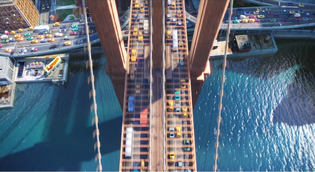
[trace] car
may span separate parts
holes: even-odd
[[[12,52],[12,49],[5,49],[5,52],[10,53]]]
[[[258,18],[265,18],[265,16],[263,15],[258,15]]]
[[[260,11],[260,14],[265,14],[265,10],[261,10],[263,11]]]
[[[39,42],[39,41],[35,39],[36,40],[32,40],[31,43],[36,44]]]
[[[10,33],[10,32],[6,30],[5,32],[4,30],[4,34],[9,35]]]
[[[77,32],[71,32],[70,35],[72,36],[73,35],[77,35]]]
[[[171,15],[169,14],[166,16],[168,22],[169,20],[170,22]]]
[[[242,23],[248,23],[248,19],[244,19],[243,18]]]
[[[288,18],[292,16],[294,14],[286,14],[286,18],[287,16]]]
[[[64,40],[70,40],[70,36],[66,36],[65,35]]]
[[[299,4],[299,7],[304,7],[304,4]]]
[[[303,10],[299,10],[298,13],[303,14],[305,12]]]
[[[236,16],[232,16],[231,19],[232,20],[237,20],[238,18]]]
[[[50,7],[50,5],[48,4],[46,4],[47,9],[51,8]]]
[[[55,33],[55,37],[62,37],[64,35],[61,33]]]
[[[260,22],[260,19],[256,18],[255,21],[256,22]]]
[[[65,29],[60,29],[59,31],[60,33],[68,31]]]
[[[172,150],[169,154],[169,158],[171,161],[171,163],[175,163],[175,154]]]
[[[76,41],[76,44],[81,44],[86,42],[86,39],[80,39]]]
[[[15,36],[14,34],[14,38],[18,38],[22,36],[20,34],[16,34]]]
[[[175,128],[176,132],[177,132],[176,135],[177,137],[181,137],[181,129],[183,129],[179,126]]]
[[[191,145],[191,141],[189,140],[183,140],[183,145]]]
[[[61,24],[58,22],[56,22],[52,25],[55,26],[59,26]]]
[[[86,20],[82,19],[78,22],[82,23],[85,22],[85,21]]]
[[[42,5],[42,10],[43,10],[47,9],[45,8],[45,4]]]
[[[17,33],[15,31],[11,31],[10,34],[12,35]]]
[[[266,8],[265,11],[271,11],[271,8]]]
[[[51,38],[52,36],[52,34],[46,34],[45,38],[46,37],[47,38]]]
[[[50,30],[43,32],[46,34],[51,34],[52,32],[53,31],[48,31]]]
[[[8,43],[10,41],[7,39],[3,40],[2,39],[2,43]]]
[[[9,38],[8,35],[1,35],[1,39],[3,40],[4,39],[8,39]]]
[[[72,31],[78,31],[78,28],[72,28]]]
[[[257,11],[262,11],[262,8],[257,8]]]
[[[130,60],[132,61],[136,61],[137,59],[137,50],[136,49],[132,49],[131,51],[131,55]]]
[[[275,18],[279,18],[279,15],[274,15]]]
[[[249,18],[256,18],[256,16],[254,15],[250,15]]]
[[[181,81],[181,88],[185,89],[187,86],[186,87],[186,82],[183,78]]]
[[[190,152],[191,150],[191,148],[190,147],[187,147],[183,148],[183,151],[186,152]]]
[[[281,13],[284,14],[288,11],[285,10],[282,10]]]
[[[38,34],[37,39],[43,39],[44,37],[44,35],[39,35]]]
[[[41,39],[40,42],[42,43],[46,43],[48,41],[45,39]]]
[[[175,131],[175,128],[174,127],[170,127],[169,126],[168,131]]]
[[[31,27],[28,28],[29,31],[32,31],[33,29],[32,25]]]
[[[176,7],[176,6],[175,2],[171,2],[171,9],[175,9]]]
[[[24,49],[20,49],[19,53],[23,54],[27,52],[27,49],[23,48]]]
[[[273,11],[268,11],[267,14],[273,14]]]
[[[287,6],[293,6],[293,3],[286,3]]]
[[[300,21],[301,19],[301,17],[295,17],[296,22],[297,21]]]
[[[254,11],[253,14],[259,14],[259,11]]]
[[[178,10],[176,13],[176,15],[178,18],[182,17],[182,11]]]
[[[180,100],[181,99],[179,95],[181,93],[179,91],[175,91],[175,96],[176,94],[175,99],[176,100]]]
[[[30,36],[30,33],[25,33],[24,36]]]
[[[188,24],[190,23],[186,24],[186,27],[192,27],[192,24]]]
[[[286,18],[283,18],[282,17],[281,22],[286,22],[290,19]]]
[[[77,24],[74,24],[70,27],[75,28],[79,27],[78,26]]]
[[[54,42],[56,40],[53,38],[51,38],[47,41],[50,42]]]
[[[33,40],[33,37],[28,37],[27,40]]]
[[[255,21],[255,19],[249,19],[248,22],[250,23],[254,23]]]
[[[4,47],[2,46],[4,45],[0,44],[0,48]]]
[[[306,12],[305,17],[310,17],[310,15],[311,14],[307,13]]]
[[[66,29],[68,27],[66,25],[62,25],[61,27],[60,25],[60,29]]]
[[[134,96],[129,96],[128,101],[128,112],[133,112],[134,110],[134,100],[135,100]]]
[[[65,46],[69,46],[73,43],[71,41],[67,41],[65,42],[64,43]]]
[[[295,14],[295,11],[294,10],[290,10],[289,13],[291,14]]]
[[[309,19],[310,18],[304,17],[303,16],[303,21],[308,21]]]
[[[40,35],[44,35],[44,31],[41,31],[37,34]]]
[[[39,50],[35,47],[32,47],[31,50],[33,52],[35,52]]]
[[[179,21],[177,25],[179,26],[181,26],[184,25],[180,22]]]
[[[241,9],[237,9],[237,13],[240,13],[244,10]]]
[[[50,49],[54,49],[58,47],[55,43],[54,45],[52,45],[48,48]]]
[[[14,42],[17,41],[13,38],[9,38],[9,42]]]
[[[23,32],[23,29],[19,28],[21,29],[18,29],[17,33],[18,31],[18,33]]]
[[[17,38],[18,43],[19,42],[24,40],[24,38],[22,37],[18,37],[20,38]]]
[[[274,18],[270,19],[270,22],[276,22],[276,20],[277,19]]]
[[[250,15],[251,13],[247,11],[246,12],[245,10],[244,15]]]

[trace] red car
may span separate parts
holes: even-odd
[[[9,35],[10,32],[9,31],[5,31],[4,34]]]
[[[128,29],[126,32],[125,30],[125,34],[128,34],[129,33]]]
[[[256,17],[255,22],[260,22],[260,19],[257,19]]]
[[[35,47],[34,47],[30,50],[33,52],[35,52],[39,50]]]
[[[77,35],[77,32],[71,32],[70,35]]]
[[[273,11],[269,11],[266,13],[270,14],[273,14]]]
[[[257,17],[254,15],[250,15],[249,18],[251,18],[255,19]]]
[[[296,17],[295,19],[296,21],[300,21],[302,19],[300,17]]]
[[[4,47],[2,46],[4,45],[0,44],[0,48]]]

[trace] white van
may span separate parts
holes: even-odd
[[[1,39],[4,40],[4,39],[8,39],[8,35],[1,35]]]
[[[240,15],[240,19],[246,19],[248,18],[244,15]]]
[[[301,17],[300,13],[296,13],[295,12],[294,17]]]

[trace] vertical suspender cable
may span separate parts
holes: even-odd
[[[152,29],[152,0],[150,0],[150,9],[149,7],[150,13],[150,66],[149,64],[150,68],[150,130],[148,131],[151,131],[152,114],[152,95],[153,97],[152,90],[153,89],[152,84],[153,80],[152,73],[153,64],[152,59],[152,51],[153,47],[152,36],[153,27]],[[149,165],[149,170],[152,171],[152,160],[151,156],[152,148],[152,136],[150,133],[149,147],[150,145],[149,160],[150,158]]]
[[[220,127],[221,121],[222,104],[223,95],[224,91],[225,75],[225,71],[227,55],[228,43],[229,42],[230,28],[231,18],[233,10],[233,0],[230,0],[230,6],[229,21],[226,36],[225,50],[224,55],[223,66],[223,70],[221,82],[220,98],[219,107],[219,111],[217,123],[216,141],[215,148],[216,146],[214,159],[215,157],[214,169],[212,169],[216,172],[217,170],[218,151],[219,145]]]
[[[166,106],[165,99],[166,101],[165,94],[165,2],[166,1],[162,0],[162,24],[163,22],[162,31],[162,43],[163,41],[162,52],[163,65],[162,74],[162,86],[163,90],[162,94],[163,94],[162,100],[163,106],[162,110],[163,110],[163,145],[163,167],[164,167],[163,171],[166,171],[166,136],[165,119],[165,111],[166,109],[165,104]]]
[[[91,47],[89,33],[87,18],[87,14],[85,4],[85,0],[82,0],[82,3],[83,11],[85,19],[85,23],[87,39],[88,50],[89,60],[90,73],[92,88],[93,101],[94,111],[94,118],[95,122],[97,145],[97,152],[98,166],[96,171],[97,171],[101,172],[102,170],[101,160],[100,143],[99,135],[98,120],[97,109],[96,98],[94,80],[93,67],[93,63],[91,53]]]

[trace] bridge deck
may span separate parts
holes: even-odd
[[[138,4],[136,4],[136,0],[131,0],[131,6],[130,15],[131,21],[129,24],[129,33],[127,56],[128,59],[127,66],[128,64],[125,81],[125,87],[123,111],[123,120],[122,129],[121,144],[120,167],[120,171],[129,171],[133,170],[140,171],[138,170],[145,171],[149,170],[150,138],[150,131],[149,118],[151,110],[150,107],[150,92],[149,79],[146,74],[149,72],[150,66],[148,65],[150,46],[150,37],[148,36],[149,30],[148,26],[149,18],[149,9],[147,0],[137,0]],[[138,37],[140,31],[143,36],[143,40],[139,42]],[[133,60],[131,57],[135,52],[136,60]],[[142,11],[138,8],[144,5],[144,11]],[[137,31],[133,30],[137,27]]]
[[[166,122],[165,126],[166,134],[166,151],[165,155],[166,163],[166,171],[196,171],[196,163],[195,148],[193,114],[190,81],[190,76],[187,59],[188,51],[187,33],[186,24],[185,4],[184,0],[170,0],[176,3],[174,8],[171,4],[167,4],[166,11],[167,16],[166,21],[166,34],[168,35],[165,40],[166,49],[166,83],[165,87],[166,95]],[[175,158],[171,158],[171,154],[175,154]],[[171,35],[167,34],[171,32]]]

